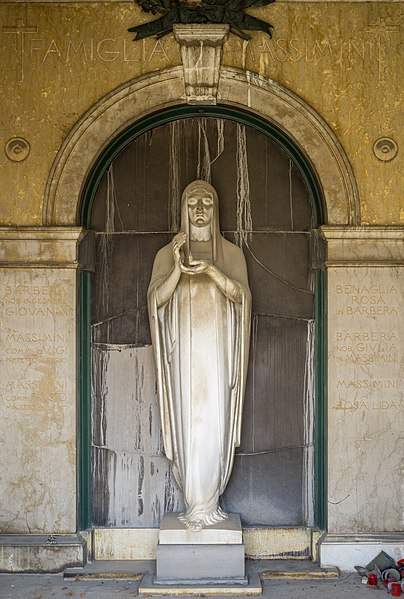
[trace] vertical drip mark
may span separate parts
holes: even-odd
[[[315,387],[314,364],[314,338],[315,324],[313,320],[309,320],[307,325],[306,356],[304,390],[304,447],[303,470],[303,478],[304,482],[303,489],[304,494],[303,499],[305,522],[307,526],[314,526],[314,430],[315,408]]]
[[[209,183],[211,182],[211,168],[210,151],[208,139],[206,129],[206,119],[199,119],[198,122],[198,155],[197,174],[197,178],[205,181]]]
[[[247,243],[248,239],[248,233],[252,232],[252,223],[249,180],[246,137],[245,126],[237,122],[237,151],[236,155],[237,167],[237,222],[236,243],[241,247],[243,243]]]
[[[169,231],[176,232],[179,230],[179,197],[180,193],[179,184],[179,161],[178,154],[180,134],[179,128],[180,126],[180,121],[174,121],[169,124],[170,139],[169,154],[169,208],[168,215],[169,221],[168,223]]]
[[[109,361],[109,356],[108,352],[101,351],[100,356],[100,364],[101,366],[99,374],[100,390],[100,428],[101,436],[100,441],[102,447],[106,447],[107,443],[107,420],[106,405],[108,393],[107,376],[108,367]]]
[[[256,350],[257,346],[258,326],[258,315],[254,315],[252,325],[252,451],[255,452],[255,372]]]
[[[265,142],[265,225],[268,225],[268,140],[266,137]]]
[[[143,189],[142,210],[138,212],[137,219],[137,223],[139,227],[144,227],[146,222],[147,200],[147,177],[148,155],[148,151],[150,146],[152,145],[153,133],[152,131],[148,131],[145,133],[145,137],[143,145],[142,177],[143,183]],[[143,218],[141,223],[140,218]]]
[[[292,232],[294,230],[293,211],[293,197],[292,176],[292,168],[293,164],[291,158],[289,161],[289,196],[290,214],[291,228]]]
[[[224,119],[216,119],[216,154],[212,160],[207,128],[208,123],[207,119],[200,119],[197,121],[198,127],[198,145],[197,178],[211,183],[211,165],[221,156],[224,151],[225,146],[224,127]]]
[[[109,272],[113,247],[113,234],[115,230],[115,220],[117,214],[122,230],[124,229],[117,202],[112,163],[107,171],[106,209],[105,232],[101,236],[99,250],[100,260],[99,295],[101,308],[104,312],[103,317],[108,317],[109,305],[109,287],[110,281]],[[110,334],[110,322],[107,320],[106,341],[109,342]]]
[[[98,346],[94,346],[92,356],[92,368],[93,372],[92,379],[92,402],[93,440],[92,438],[93,445],[104,448],[107,444],[107,412],[106,407],[107,403],[108,391],[107,375],[109,363],[109,353]],[[97,412],[93,413],[95,409]]]
[[[120,228],[121,232],[124,229],[123,222],[121,217],[116,193],[113,170],[113,166],[112,162],[107,171],[107,203],[110,207],[109,210],[111,214],[110,219],[107,218],[106,228],[107,232],[112,233],[115,231],[115,212],[119,220]]]
[[[137,507],[138,517],[142,515],[144,510],[143,493],[143,486],[145,474],[144,458],[142,454],[139,458],[138,482],[138,498],[137,496],[138,503]]]
[[[117,512],[116,507],[118,504],[119,500],[117,497],[116,472],[117,472],[117,455],[115,451],[108,450],[106,453],[106,459],[108,463],[107,478],[108,482],[109,498],[109,502],[107,506],[107,512],[108,516],[107,521],[107,525],[112,526],[117,526],[117,521],[116,514]]]
[[[200,122],[198,119],[197,123],[198,131],[198,143],[197,164],[197,169],[196,178],[199,179],[201,178],[201,131]]]
[[[137,346],[139,338],[141,335],[141,302],[139,288],[139,284],[140,282],[139,277],[136,277],[136,300],[135,307],[136,305],[135,323],[135,342]],[[139,236],[136,241],[136,255],[140,258],[142,250],[140,238],[139,240]]]
[[[225,146],[224,129],[224,120],[222,119],[216,119],[217,142],[216,149],[216,154],[215,158],[211,161],[211,165],[221,156],[224,151]]]
[[[246,68],[247,49],[248,47],[249,42],[248,40],[244,40],[242,44],[242,67],[244,71]]]

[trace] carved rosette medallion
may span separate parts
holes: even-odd
[[[388,162],[394,159],[398,151],[398,147],[396,142],[393,139],[385,137],[387,138],[381,138],[376,141],[373,146],[373,152],[377,159],[384,162]]]
[[[175,24],[174,29],[175,38],[180,45],[184,72],[186,98],[188,104],[216,104],[223,44],[229,34],[229,25],[206,24],[198,25],[193,24],[189,25]]]
[[[7,142],[5,146],[5,154],[11,161],[16,162],[21,162],[25,160],[28,156],[30,152],[30,144],[23,138],[18,137],[14,137]]]

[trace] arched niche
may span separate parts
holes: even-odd
[[[251,112],[229,105],[195,107],[182,104],[146,115],[122,130],[100,154],[87,180],[77,221],[95,233],[95,260],[91,286],[91,317],[93,374],[91,433],[83,427],[82,446],[92,458],[91,492],[82,495],[83,527],[158,527],[162,506],[179,498],[171,485],[172,477],[158,446],[158,429],[150,429],[149,419],[132,418],[131,407],[138,402],[155,412],[156,402],[150,388],[127,401],[127,390],[140,389],[136,372],[152,372],[151,351],[146,305],[146,291],[156,250],[167,242],[177,227],[178,191],[192,178],[206,175],[207,155],[210,175],[221,199],[221,228],[231,240],[244,231],[237,207],[250,205],[253,227],[244,243],[254,304],[253,348],[243,428],[245,440],[237,456],[237,465],[224,501],[226,509],[242,514],[244,525],[310,525],[323,522],[320,516],[322,501],[313,501],[313,480],[321,481],[323,451],[314,451],[312,432],[312,407],[317,396],[318,411],[324,407],[321,393],[314,394],[314,354],[321,354],[321,332],[314,334],[315,322],[322,322],[316,299],[323,297],[322,273],[319,269],[315,229],[324,221],[323,192],[305,154],[277,127]],[[131,447],[133,430],[141,430],[139,438],[149,439],[145,453],[130,454],[102,439],[108,430],[120,430],[119,443]],[[131,382],[125,375],[123,391],[116,393],[120,371],[136,378]],[[238,174],[242,180],[241,188],[250,190],[248,201],[239,191]],[[316,423],[316,442],[320,439],[323,421]],[[246,475],[255,491],[253,496],[244,484]],[[120,485],[123,470],[131,483]],[[141,497],[140,515],[132,500]],[[269,500],[268,487],[280,490]],[[116,503],[118,487],[126,492]],[[286,435],[284,411],[289,414]],[[273,482],[282,479],[282,490]],[[81,405],[91,396],[81,396]],[[146,469],[143,461],[154,461]],[[84,475],[82,488],[89,484]],[[104,386],[109,393],[98,393]],[[90,449],[88,439],[95,440]],[[270,377],[275,370],[280,376]]]
[[[66,139],[57,156],[49,176],[44,196],[42,222],[44,226],[70,226],[80,224],[79,210],[83,191],[90,173],[100,156],[113,140],[133,123],[158,111],[185,104],[184,83],[182,66],[141,77],[118,88],[99,101],[81,120]],[[317,113],[296,95],[270,80],[252,73],[237,69],[222,67],[220,77],[218,103],[225,106],[239,108],[261,118],[274,125],[287,136],[305,157],[318,181],[322,194],[324,223],[331,225],[360,225],[358,192],[352,170],[343,149],[330,129]]]

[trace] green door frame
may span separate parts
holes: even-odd
[[[90,227],[93,202],[100,182],[107,168],[122,149],[135,138],[156,127],[179,119],[212,117],[232,120],[253,127],[276,142],[290,157],[300,172],[308,188],[313,211],[315,229],[324,223],[324,215],[321,186],[308,159],[287,134],[271,123],[256,115],[240,109],[223,105],[203,107],[195,106],[180,106],[163,110],[143,118],[129,126],[114,139],[99,157],[86,183],[79,215],[79,224],[85,228]],[[78,519],[80,530],[85,530],[91,527],[91,393],[90,314],[91,288],[90,273],[80,271],[79,278],[79,386],[78,427],[79,465],[78,482],[79,486]],[[315,524],[322,530],[326,530],[326,429],[326,358],[325,295],[324,272],[320,270],[316,271],[315,291],[315,362],[316,384],[315,435]]]

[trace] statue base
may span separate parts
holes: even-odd
[[[143,577],[138,590],[139,595],[144,597],[155,596],[185,596],[189,597],[214,596],[216,597],[220,595],[240,597],[241,596],[257,596],[262,595],[262,587],[260,578],[257,572],[249,575],[247,584],[238,584],[219,580],[213,583],[209,580],[206,584],[202,581],[198,582],[194,581],[190,584],[185,581],[179,583],[163,584],[156,584],[154,575],[147,574]]]
[[[228,514],[228,517],[220,522],[197,531],[189,530],[186,526],[180,519],[178,513],[166,513],[161,520],[159,535],[159,545],[186,544],[190,544],[194,545],[201,544],[230,544],[235,545],[242,544],[242,530],[240,518],[239,514]]]
[[[176,514],[166,514],[161,521],[157,551],[156,577],[152,580],[155,586],[180,585],[195,585],[214,586],[226,584],[235,585],[239,588],[249,584],[245,572],[245,553],[243,544],[241,523],[239,515],[230,514],[228,518],[218,523],[198,531],[189,530]]]
[[[176,583],[187,584],[202,583],[207,584],[228,583],[247,584],[248,580],[245,576],[245,563],[244,544],[235,545],[223,544],[212,545],[208,544],[193,544],[179,545],[175,544],[163,545],[159,544],[157,550],[157,573],[154,583],[163,585]]]

